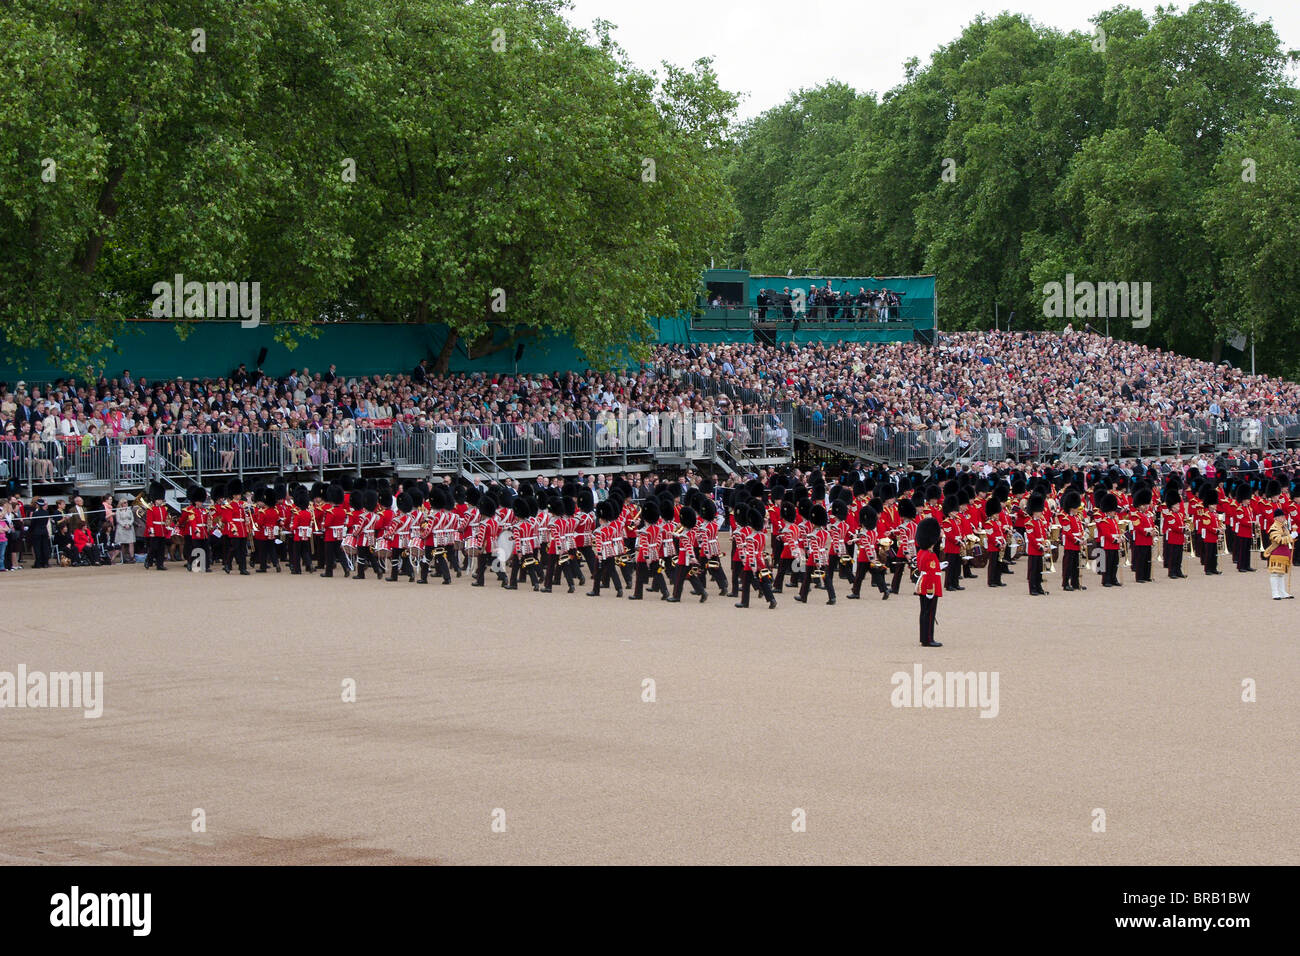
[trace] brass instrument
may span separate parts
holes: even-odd
[[[1226,516],[1220,512],[1217,516],[1218,526],[1217,554],[1221,557],[1228,556],[1228,549],[1226,531]]]
[[[1121,562],[1124,569],[1132,569],[1132,550],[1129,537],[1135,524],[1130,518],[1124,518],[1117,521],[1120,537]]]
[[[142,520],[146,517],[147,507],[147,500],[143,491],[137,494],[132,504],[132,508],[135,515]]]

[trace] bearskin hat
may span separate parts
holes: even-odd
[[[923,519],[918,525],[914,537],[915,544],[918,550],[932,550],[939,544],[942,530],[940,523],[935,519],[930,517]]]
[[[201,484],[192,484],[187,490],[187,498],[190,503],[197,504],[207,501],[207,492]]]

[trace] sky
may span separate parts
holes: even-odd
[[[903,63],[912,56],[925,65],[934,49],[953,40],[981,12],[993,17],[1004,9],[1027,15],[1035,22],[1058,29],[1091,32],[1090,16],[1120,4],[1121,0],[895,0],[891,2],[864,0],[573,0],[569,20],[584,29],[597,17],[615,23],[614,37],[640,69],[652,69],[664,60],[684,66],[703,56],[711,56],[723,88],[743,94],[738,117],[746,120],[786,100],[791,93],[836,79],[861,92],[883,93],[904,81]],[[1286,50],[1300,48],[1300,0],[1238,0],[1238,5],[1258,20],[1271,20]],[[1126,5],[1141,8],[1150,19],[1156,3],[1130,1]],[[1292,68],[1289,76],[1300,83],[1300,72]]]

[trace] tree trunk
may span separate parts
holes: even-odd
[[[444,375],[448,374],[450,361],[456,344],[458,340],[458,334],[449,328],[447,337],[435,361],[433,371],[437,375]]]
[[[1212,346],[1211,362],[1214,364],[1218,364],[1222,358],[1222,350],[1223,344],[1221,340],[1216,338]]]

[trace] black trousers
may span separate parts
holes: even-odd
[[[1067,586],[1078,589],[1082,587],[1080,578],[1081,566],[1081,552],[1077,550],[1062,549],[1062,587]]]
[[[309,573],[313,571],[310,540],[299,540],[295,538],[290,540],[289,561],[291,572],[296,574],[300,573],[305,569]]]
[[[348,561],[342,549],[342,541],[335,540],[323,542],[324,553],[322,559],[325,568],[324,577],[333,577],[335,563],[341,564],[346,577],[349,571]]]
[[[1135,582],[1151,582],[1152,545],[1140,545],[1134,544],[1131,549],[1132,561],[1132,566]]]
[[[280,567],[279,559],[274,540],[265,539],[263,540],[255,540],[255,551],[260,552],[258,556],[259,566],[259,570],[265,571],[269,561],[278,571]]]
[[[743,580],[744,571],[742,562],[737,559],[733,552],[731,563],[731,579],[730,596],[737,597]]]
[[[904,574],[910,570],[907,561],[899,559],[893,563],[894,575],[890,587],[891,594],[896,594],[900,593],[901,584]]]
[[[742,573],[741,599],[740,603],[742,607],[749,607],[749,596],[751,585],[755,587],[764,598],[771,604],[775,603],[774,594],[769,582],[765,576],[747,570]]]
[[[184,560],[188,569],[192,571],[195,558],[195,553],[198,552],[202,554],[203,567],[206,572],[212,570],[212,556],[210,540],[206,538],[200,539],[185,537],[184,542]]]
[[[593,574],[593,584],[592,593],[598,595],[603,588],[614,587],[619,597],[623,596],[623,587],[615,557],[608,557],[600,561],[597,569]]]
[[[1038,594],[1043,593],[1043,555],[1029,555],[1027,569],[1028,588],[1030,594]]]
[[[778,594],[783,592],[783,586],[787,575],[790,576],[792,586],[797,583],[800,576],[791,570],[793,559],[782,557],[779,561],[773,592]]]
[[[634,597],[638,599],[642,598],[644,586],[647,581],[651,581],[651,591],[660,590],[662,599],[666,600],[669,596],[669,592],[663,578],[663,570],[658,560],[648,562],[638,561],[636,565]]]
[[[1104,565],[1103,584],[1109,584],[1113,586],[1119,585],[1118,578],[1119,553],[1118,549],[1103,549]]]
[[[572,591],[576,578],[574,564],[575,555],[571,552],[558,553],[547,555],[547,566],[544,587],[550,590],[562,572],[562,574]]]
[[[1203,554],[1203,562],[1204,568],[1207,574],[1215,574],[1218,570],[1218,557],[1217,542],[1206,542]]]
[[[232,567],[232,563],[237,561],[240,571],[247,571],[247,554],[246,539],[240,538],[227,538],[224,562],[225,569],[229,571]]]
[[[147,551],[145,565],[147,569],[151,564],[158,569],[165,569],[166,549],[170,539],[162,537],[152,537],[147,539]]]
[[[821,579],[823,585],[827,593],[828,603],[835,601],[834,574],[828,569],[822,569],[824,573]],[[813,572],[810,571],[803,576],[799,596],[802,600],[806,601],[810,589],[813,582]],[[884,583],[884,576],[883,569],[877,571],[873,570],[871,573],[873,581],[873,585],[878,587],[883,593],[887,593]]]
[[[514,554],[511,559],[510,588],[517,588],[518,581],[521,576],[527,576],[535,590],[539,588],[541,580],[539,568],[539,564],[535,559],[535,554],[526,555]]]
[[[941,560],[946,561],[944,588],[951,590],[959,586],[961,577],[961,558],[960,554],[944,554]]]
[[[697,566],[678,565],[675,570],[675,578],[673,590],[673,599],[679,601],[684,587],[688,580],[691,585],[693,592],[703,598],[707,596],[704,579],[703,570]]]
[[[1182,567],[1184,548],[1182,544],[1167,544],[1167,561],[1168,575],[1172,578],[1180,577],[1184,576]]]
[[[1237,536],[1236,565],[1239,571],[1251,570],[1251,560],[1253,540],[1248,536]]]
[[[918,597],[920,602],[920,642],[923,646],[934,642],[937,607],[939,598],[922,595]]]
[[[989,587],[996,587],[1001,585],[1002,581],[1002,572],[1000,556],[997,552],[989,555],[987,566],[987,583]]]

